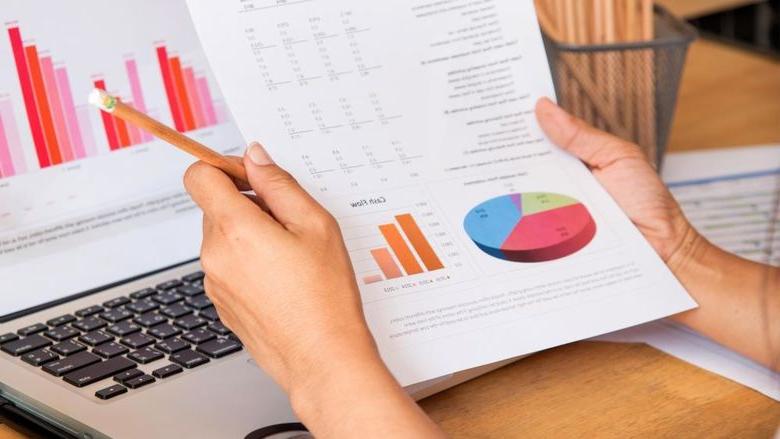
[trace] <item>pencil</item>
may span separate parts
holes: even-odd
[[[221,170],[234,178],[245,182],[248,181],[244,166],[230,160],[223,155],[186,136],[124,103],[100,89],[94,89],[89,95],[89,102],[96,107],[145,131],[195,157]]]

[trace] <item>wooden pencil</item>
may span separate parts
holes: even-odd
[[[230,160],[221,154],[190,138],[137,110],[130,106],[123,103],[118,99],[99,89],[95,89],[90,95],[89,102],[100,109],[141,129],[193,156],[223,171],[232,177],[245,182],[248,180],[245,169],[242,165]]]

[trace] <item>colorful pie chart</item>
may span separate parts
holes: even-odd
[[[586,207],[576,199],[565,195],[539,192],[505,195],[484,202],[473,208],[466,216],[464,226],[469,237],[483,252],[500,259],[513,262],[532,263],[556,260],[574,254],[588,245],[596,235],[596,223]]]

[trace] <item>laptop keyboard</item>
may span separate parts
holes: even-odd
[[[202,271],[179,278],[92,306],[40,323],[21,328],[17,332],[0,335],[0,350],[23,361],[76,387],[82,387],[104,381],[105,385],[94,396],[105,401],[183,372],[184,368],[191,369],[242,350],[241,341],[221,323],[215,309],[204,292]],[[138,365],[160,365],[149,375],[138,369]]]

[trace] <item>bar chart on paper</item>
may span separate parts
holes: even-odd
[[[343,234],[359,283],[363,286],[364,300],[369,301],[386,296],[382,294],[401,290],[415,291],[422,287],[431,286],[445,282],[451,282],[457,278],[462,280],[464,261],[458,245],[434,208],[428,201],[397,202],[394,206],[380,205],[377,212],[339,218]],[[375,296],[371,293],[375,291],[380,292]]]

